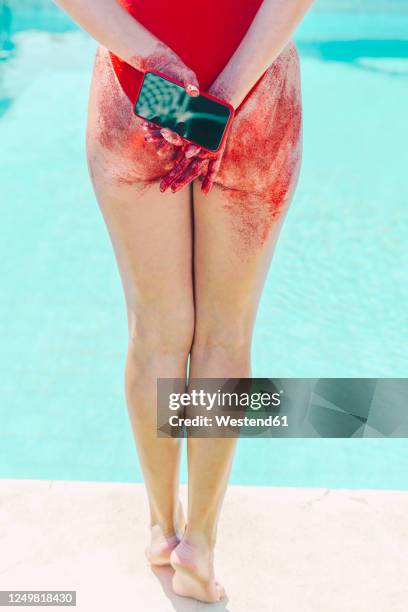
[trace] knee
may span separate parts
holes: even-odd
[[[129,351],[130,356],[137,360],[142,360],[158,358],[170,358],[184,360],[188,357],[192,345],[194,333],[194,311],[192,307],[181,307],[176,310],[170,310],[152,308],[140,308],[136,311],[129,311],[128,318],[128,329]]]
[[[207,329],[195,335],[191,353],[190,369],[192,378],[246,378],[250,376],[251,372],[251,339],[250,334],[245,331],[236,329],[223,330],[217,329]]]
[[[230,317],[208,320],[207,318],[197,321],[194,337],[193,348],[193,352],[195,356],[208,357],[219,355],[223,355],[232,359],[242,360],[249,356],[252,337],[252,321],[250,317]]]

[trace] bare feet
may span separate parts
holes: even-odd
[[[169,564],[171,552],[178,546],[185,530],[185,520],[183,510],[181,504],[179,505],[174,523],[174,529],[166,534],[158,524],[151,526],[151,537],[149,546],[145,550],[146,556],[151,565],[156,565],[161,566]]]
[[[145,550],[146,556],[151,565],[168,565],[170,562],[170,557],[171,553],[179,543],[180,541],[179,537],[175,534],[170,534],[164,535],[159,525],[156,525],[151,528],[151,540],[149,545]]]
[[[194,544],[184,538],[170,555],[170,563],[175,571],[172,582],[174,592],[180,596],[189,597],[205,602],[212,603],[220,601],[225,595],[224,588],[215,580],[213,564],[213,550],[209,547],[203,544]]]

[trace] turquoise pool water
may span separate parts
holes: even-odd
[[[14,14],[11,35],[0,62],[1,271],[0,340],[0,477],[118,480],[141,480],[122,396],[122,370],[126,340],[123,298],[108,237],[94,199],[86,170],[84,148],[85,113],[94,43],[54,9],[45,12]],[[408,376],[408,294],[407,271],[408,186],[407,175],[408,14],[311,13],[296,34],[302,57],[304,113],[304,161],[298,190],[281,236],[260,309],[254,340],[254,374],[258,376],[357,376]],[[408,443],[404,440],[241,440],[232,477],[233,483],[303,486],[408,488]]]

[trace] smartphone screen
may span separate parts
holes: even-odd
[[[187,139],[211,151],[216,151],[220,145],[231,114],[231,108],[203,95],[196,97],[189,96],[183,87],[154,73],[148,72],[144,78],[134,110],[136,114],[162,127],[167,127]]]

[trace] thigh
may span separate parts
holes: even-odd
[[[159,158],[153,145],[144,142],[142,129],[133,114],[131,104],[120,88],[105,51],[99,50],[97,54],[89,104],[87,138],[87,152],[89,168],[97,199],[105,220],[113,246],[125,293],[129,316],[130,334],[156,335],[158,344],[181,343],[180,326],[187,332],[193,325],[194,318],[192,276],[192,226],[191,195],[188,189],[176,194],[161,194],[157,182],[172,165],[170,157]]]
[[[291,42],[268,70],[237,112],[229,137],[217,181],[209,195],[202,196],[198,182],[194,187],[195,255],[196,327],[208,335],[208,327],[227,337],[242,333],[244,340],[251,333],[257,306],[275,244],[297,182],[301,157],[301,105],[299,63],[296,49]]]

